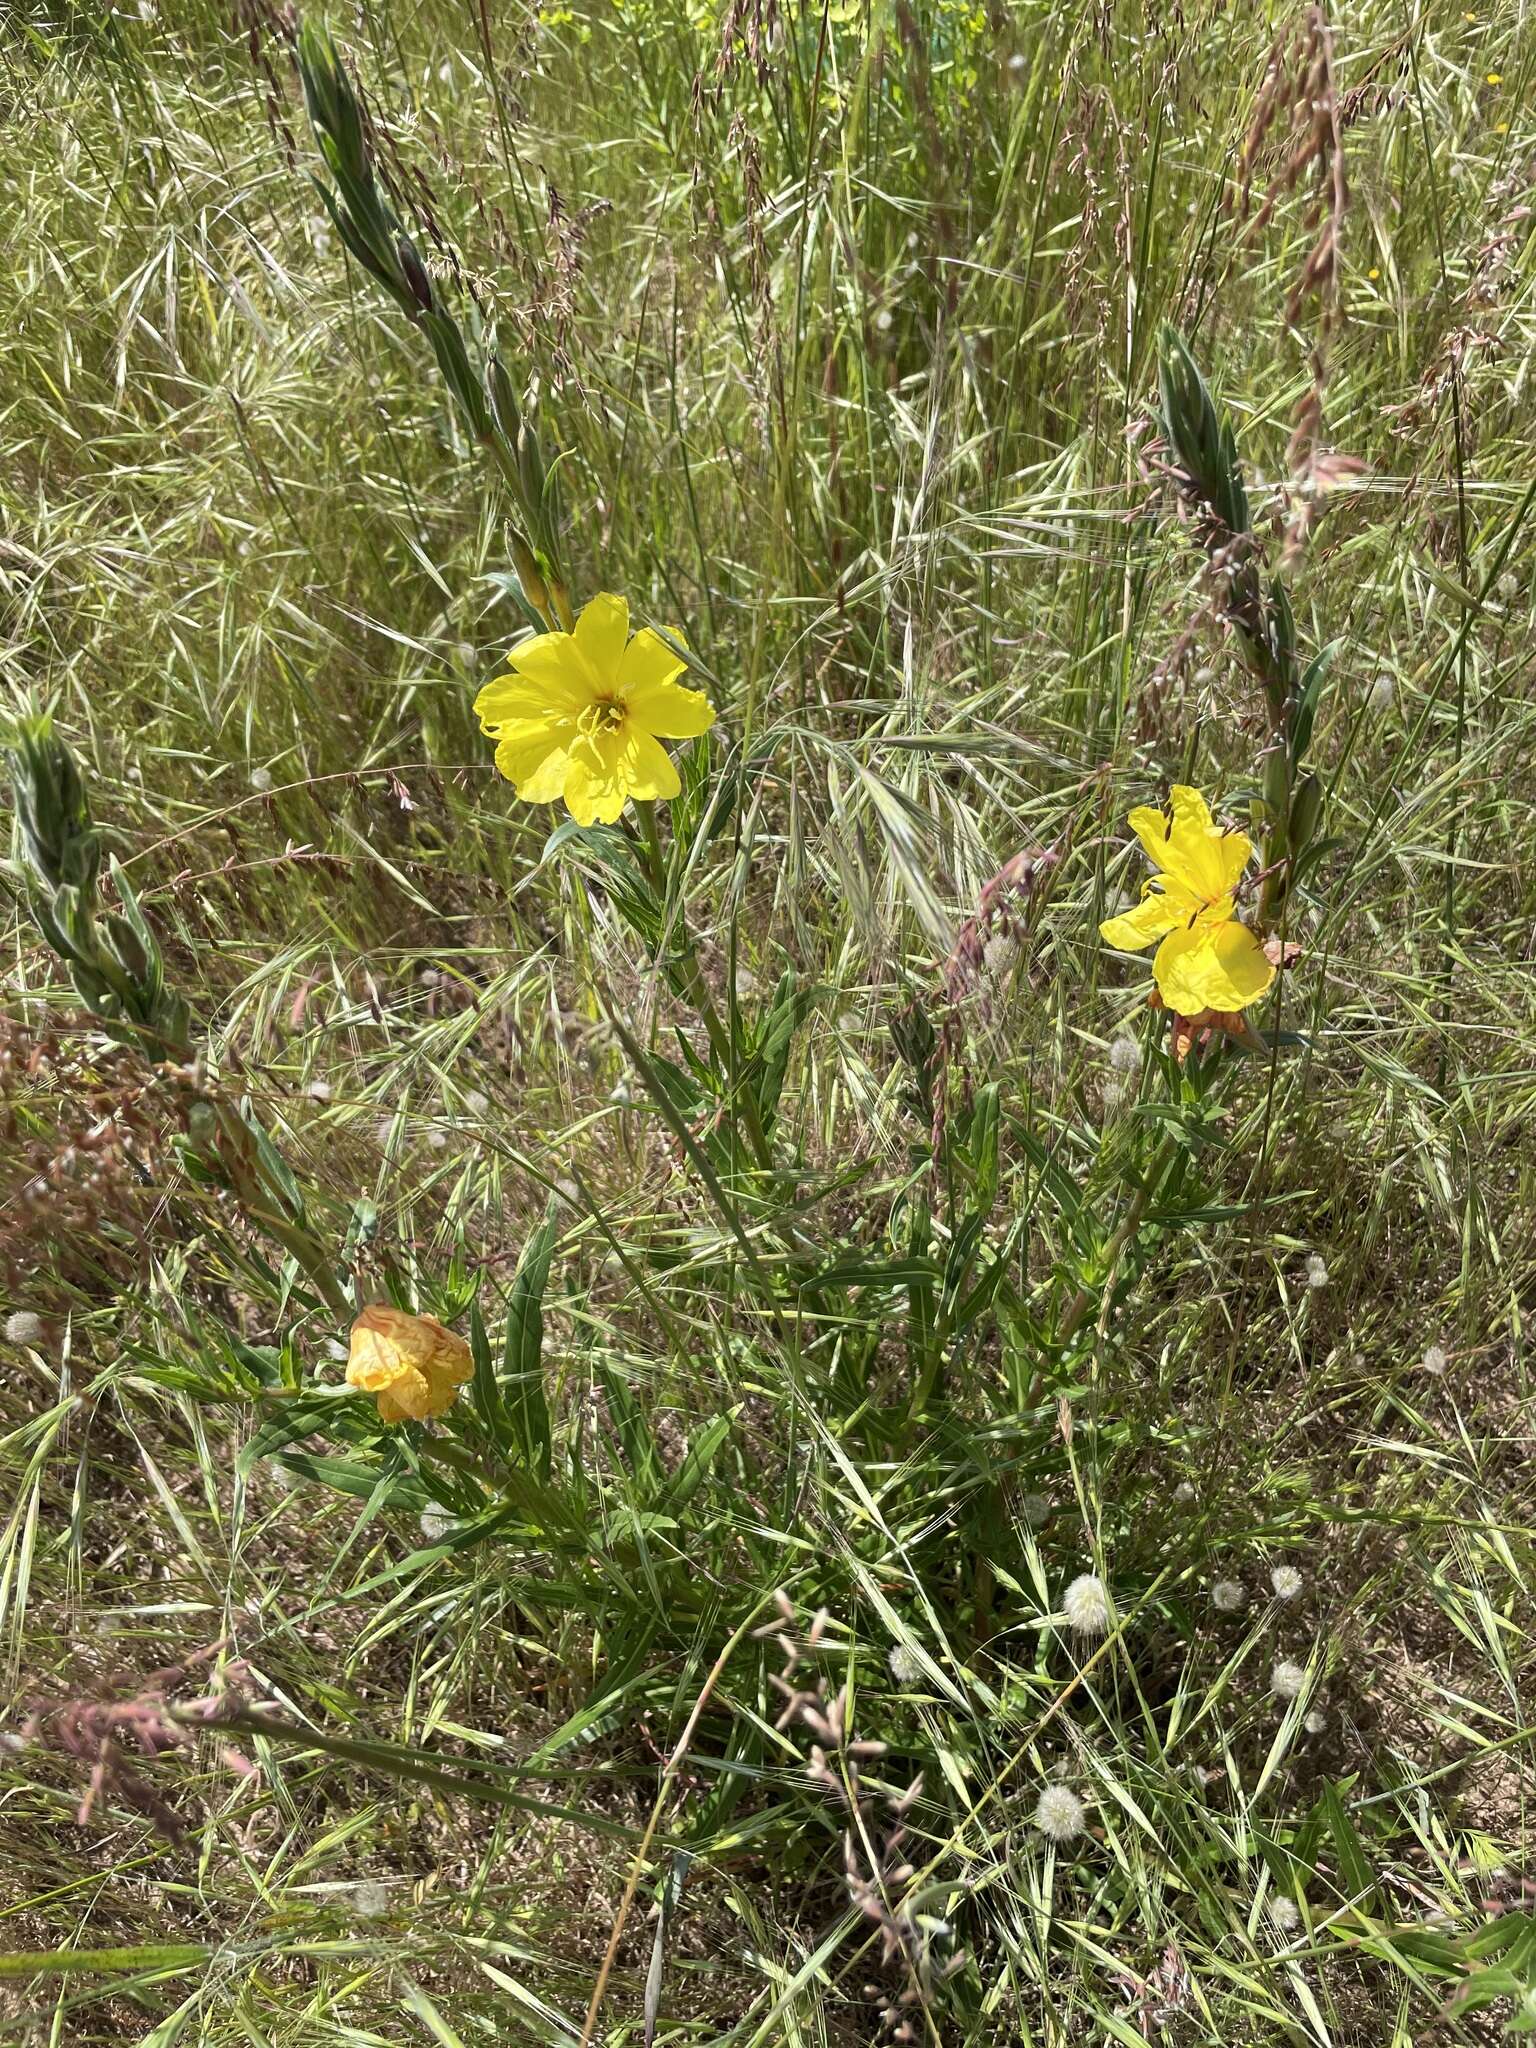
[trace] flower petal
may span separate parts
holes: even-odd
[[[495,757],[497,771],[515,785],[515,794],[520,801],[536,803],[556,802],[563,794],[570,761],[569,746],[576,733],[573,725],[529,732],[524,726],[502,731]]]
[[[349,1384],[364,1392],[377,1393],[387,1388],[412,1369],[396,1348],[367,1333],[355,1333],[352,1339],[346,1377]]]
[[[651,628],[640,628],[623,652],[618,671],[618,681],[626,696],[631,700],[651,684],[671,682],[684,671],[686,664]],[[668,628],[673,640],[682,643],[684,637],[676,628]]]
[[[612,592],[600,592],[585,605],[575,622],[574,644],[597,683],[605,688],[611,687],[617,679],[629,632],[629,611],[626,599]]]
[[[405,1419],[424,1420],[434,1413],[443,1413],[443,1405],[434,1406],[432,1391],[426,1376],[411,1368],[378,1395],[378,1411],[381,1422],[392,1423]]]
[[[475,698],[473,708],[485,733],[495,738],[500,728],[515,722],[536,723],[551,718],[571,715],[569,707],[553,702],[546,687],[510,672],[495,678],[483,686]]]
[[[659,737],[684,738],[702,734],[714,724],[716,713],[703,692],[682,687],[671,681],[656,681],[628,693],[627,708],[631,720],[642,729]]]
[[[1128,822],[1152,861],[1204,903],[1227,895],[1235,886],[1251,856],[1251,844],[1244,833],[1225,832],[1215,824],[1202,793],[1186,785],[1172,787],[1168,812],[1142,806],[1131,812]]]
[[[626,745],[620,769],[627,782],[629,795],[639,800],[670,800],[680,793],[681,785],[677,767],[654,736],[631,722],[626,734]]]
[[[1138,905],[1129,912],[1101,922],[1100,935],[1110,946],[1127,951],[1141,950],[1181,925],[1187,924],[1199,908],[1177,884],[1171,890],[1155,882],[1148,882]]]
[[[545,708],[573,717],[591,701],[595,693],[594,680],[572,634],[547,633],[532,636],[511,649],[506,657],[510,669],[540,690]],[[477,711],[486,694],[484,690],[476,701]]]
[[[587,737],[570,754],[563,792],[568,809],[579,825],[588,826],[598,821],[609,823],[616,821],[622,811],[628,791],[619,769],[624,747],[623,735],[616,732]]]
[[[677,769],[656,739],[631,722],[618,731],[583,737],[572,747],[564,787],[564,797],[573,817],[582,825],[616,821],[629,797],[645,801],[675,798],[681,787]]]
[[[1266,993],[1276,971],[1254,933],[1234,920],[1218,925],[1203,925],[1171,932],[1163,939],[1154,961],[1154,976],[1165,1006],[1182,1016],[1197,1016],[1205,1009],[1238,1012]]]
[[[462,1351],[451,1333],[445,1333],[449,1341],[434,1354],[427,1367],[427,1375],[437,1397],[445,1396],[451,1402],[453,1390],[469,1381],[473,1371],[472,1357],[466,1346]]]

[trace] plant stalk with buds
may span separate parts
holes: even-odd
[[[1323,810],[1323,785],[1305,761],[1328,667],[1326,650],[1303,667],[1288,593],[1281,579],[1268,571],[1253,525],[1231,418],[1220,409],[1182,337],[1170,326],[1162,331],[1159,353],[1161,424],[1179,500],[1207,557],[1221,618],[1230,626],[1245,664],[1262,689],[1270,735],[1263,759],[1262,793],[1254,806],[1254,822],[1262,853],[1257,920],[1262,929],[1278,925],[1303,858],[1318,840]]]
[[[352,1305],[308,1216],[302,1192],[268,1136],[243,1105],[228,1100],[206,1082],[188,1003],[166,984],[161,948],[120,863],[114,857],[107,867],[120,909],[103,908],[99,899],[101,847],[83,777],[73,754],[45,714],[20,720],[6,752],[14,794],[13,854],[31,915],[41,935],[66,966],[81,1003],[111,1039],[151,1060],[173,1084],[184,1124],[183,1162],[195,1181],[231,1190],[249,1222],[284,1247],[332,1309],[349,1317]]]
[[[297,60],[312,132],[333,182],[314,181],[345,248],[427,338],[464,426],[505,487],[517,514],[508,534],[509,550],[524,596],[537,617],[552,628],[571,631],[574,617],[559,554],[559,499],[554,477],[545,463],[536,431],[519,400],[492,338],[474,353],[458,318],[431,277],[421,253],[381,188],[363,108],[328,27],[306,18],[297,38]]]

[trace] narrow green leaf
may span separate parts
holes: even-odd
[[[544,1219],[525,1248],[513,1282],[504,1335],[502,1397],[514,1437],[530,1467],[544,1483],[549,1480],[552,1455],[551,1421],[543,1383],[542,1350],[544,1330],[542,1304],[556,1232],[556,1204],[552,1198]]]

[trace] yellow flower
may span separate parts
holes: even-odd
[[[1276,971],[1255,934],[1236,919],[1234,891],[1253,850],[1247,835],[1215,826],[1203,795],[1190,787],[1174,786],[1168,812],[1141,807],[1131,811],[1128,822],[1160,873],[1145,884],[1142,901],[1133,911],[1100,924],[1101,936],[1114,947],[1138,951],[1160,940],[1152,969],[1165,1007],[1189,1018],[1208,1010],[1236,1013],[1259,998],[1269,987]]]
[[[630,638],[627,600],[605,591],[584,606],[572,633],[550,632],[527,639],[508,653],[510,672],[482,688],[474,705],[485,733],[497,740],[496,766],[524,802],[551,803],[563,798],[572,816],[582,825],[617,820],[628,797],[643,801],[674,798],[681,788],[677,770],[658,740],[702,735],[716,716],[705,695],[677,684],[687,664],[648,628]]]
[[[419,1421],[442,1414],[452,1405],[456,1389],[471,1377],[472,1365],[470,1346],[433,1317],[412,1315],[381,1303],[366,1307],[353,1324],[346,1378],[350,1385],[377,1397],[380,1420],[391,1424],[408,1418]]]

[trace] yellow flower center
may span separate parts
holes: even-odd
[[[585,737],[592,738],[619,730],[625,722],[626,708],[624,704],[610,698],[597,698],[583,709],[578,718],[578,728]]]

